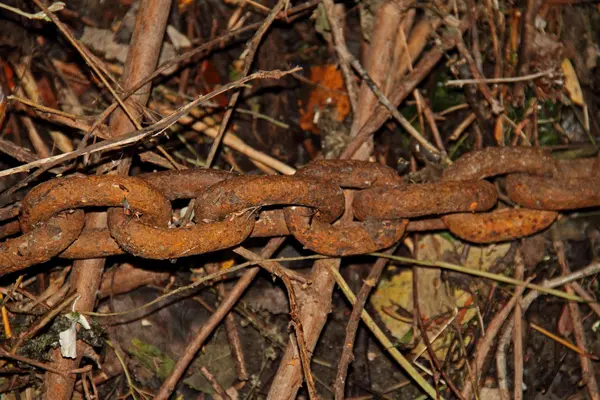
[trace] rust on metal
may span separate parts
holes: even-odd
[[[240,175],[239,174],[214,169],[197,169],[163,171],[155,173],[142,174],[139,177],[160,191],[168,200],[185,199],[192,199],[198,197],[210,186],[221,181],[229,179]]]
[[[291,234],[285,220],[284,211],[282,210],[266,210],[261,212],[259,217],[252,232],[251,237],[266,237],[287,236]],[[426,231],[447,230],[446,226],[440,218],[425,218],[423,219],[410,220],[406,228],[406,232],[419,232]]]
[[[588,178],[546,178],[538,177],[522,174],[516,174],[507,176],[505,184],[506,190],[510,199],[521,206],[534,209],[545,210],[567,210],[600,206],[600,176]]]
[[[200,223],[188,228],[179,228],[171,229],[164,227],[154,227],[146,224],[134,217],[124,215],[119,209],[110,209],[108,213],[108,225],[112,236],[123,249],[135,256],[152,259],[170,259],[206,253],[223,249],[234,246],[244,241],[249,235],[254,225],[254,221],[249,212],[245,212],[227,218],[221,221],[209,223]]]
[[[437,230],[446,230],[446,226],[443,221],[439,218],[423,218],[425,219],[410,220],[406,230],[409,232],[436,231]]]
[[[344,211],[344,198],[342,190],[332,183],[307,177],[297,176],[244,176],[223,181],[211,186],[196,200],[194,210],[197,221],[216,221],[230,214],[266,206],[281,205],[298,205],[311,207],[318,210],[314,217],[326,222],[334,222]]]
[[[296,176],[309,176],[323,180],[331,181],[347,188],[363,189],[375,186],[398,185],[402,184],[404,181],[397,173],[394,169],[375,163],[356,160],[319,160],[311,163],[297,171]]]
[[[286,236],[291,235],[285,220],[284,211],[281,209],[275,209],[273,210],[265,210],[260,212],[259,217],[254,226],[251,237],[267,237]]]
[[[392,169],[374,163],[346,160],[323,160],[314,162],[301,169],[293,176],[242,176],[218,170],[200,169],[145,174],[138,177],[99,176],[59,178],[41,184],[30,191],[22,202],[20,227],[24,234],[17,238],[5,240],[0,247],[0,275],[21,270],[27,266],[47,261],[56,256],[67,258],[93,258],[128,253],[141,257],[157,259],[171,259],[210,252],[238,245],[249,237],[271,237],[291,234],[306,247],[318,253],[335,256],[354,255],[383,249],[400,240],[405,230],[412,231],[448,229],[465,240],[478,243],[499,242],[529,235],[544,229],[554,221],[557,210],[600,206],[600,177],[594,174],[594,159],[555,161],[545,151],[534,148],[490,148],[463,156],[445,171],[442,182],[410,185]],[[170,228],[171,212],[170,200],[195,198],[196,225],[183,228]],[[505,187],[510,198],[527,209],[502,209],[487,213],[497,202],[496,186],[482,179],[506,173]],[[107,230],[82,230],[84,218],[82,209],[88,206],[109,207]],[[358,190],[351,208],[357,220],[343,225],[334,222],[344,212],[345,204],[342,188]],[[16,234],[19,228],[13,220],[2,227],[0,234]],[[15,218],[15,211],[7,208],[1,218]],[[438,215],[443,217],[409,221],[405,219]]]
[[[464,213],[445,215],[442,219],[450,231],[461,239],[476,243],[492,243],[513,240],[517,238],[531,235],[547,228],[557,218],[557,213],[552,211],[542,211],[538,210],[506,208],[485,213]]]
[[[555,172],[555,166],[554,161],[548,152],[540,148],[526,147],[489,147],[482,150],[474,151],[464,155],[456,161],[443,172],[443,180],[447,181],[456,180],[462,180],[481,179],[498,175],[516,172],[524,172],[537,175],[551,174]]]
[[[377,187],[364,190],[356,195],[353,205],[354,213],[357,219],[364,220],[369,218],[382,219],[396,219],[459,212],[468,212],[485,211],[494,206],[497,200],[497,192],[493,184],[483,180],[473,180],[471,181],[455,181],[421,184],[410,184],[392,187]]]
[[[52,216],[58,212],[80,207],[99,206],[119,207],[116,211],[122,214],[129,213],[142,220],[158,225],[167,226],[171,218],[171,206],[168,200],[155,188],[139,178],[106,175],[102,176],[57,178],[38,185],[29,192],[23,200],[20,220],[21,228],[26,234],[31,233],[37,242],[43,243],[34,229],[34,225],[48,219],[53,220]],[[83,249],[77,258],[85,254],[89,258],[95,258],[111,252],[115,245],[109,239],[107,230],[102,235],[104,242],[96,242],[97,237],[87,237],[87,230],[82,233],[79,225],[83,226],[83,213],[80,220],[72,221],[73,226],[65,226],[66,221],[61,221],[61,228],[68,232],[78,229],[77,234],[72,238],[66,235],[55,235],[62,238],[59,247],[55,242],[54,253],[50,258],[56,256],[73,243],[75,249]]]
[[[139,177],[156,189],[169,200],[190,199],[197,197],[212,184],[237,176],[236,174],[214,169],[190,169],[175,171],[164,171],[139,175]],[[58,256],[69,259],[85,259],[118,255],[127,253],[116,242],[106,228],[105,230],[85,230],[81,236]],[[175,230],[169,230],[169,234],[177,235]],[[284,216],[281,214],[282,222]]]
[[[322,223],[311,218],[311,210],[304,207],[293,207],[285,212],[286,220],[291,234],[305,247],[321,254],[333,256],[345,256],[361,254],[375,251],[389,247],[399,241],[404,233],[408,223],[406,219],[387,221],[370,220],[358,222],[351,222],[345,226],[339,226]]]
[[[25,233],[37,222],[48,219],[57,212],[75,208],[94,206],[124,207],[129,209],[133,212],[140,212],[141,217],[157,224],[166,226],[171,218],[171,205],[159,191],[139,178],[106,175],[102,176],[57,178],[41,184],[32,189],[24,198],[22,203],[21,226]]]
[[[4,225],[0,226],[0,239],[15,235],[16,234],[21,232],[20,222],[18,220],[14,220],[6,223]]]
[[[597,158],[582,158],[578,159],[556,160],[557,172],[554,176],[562,178],[577,178],[592,177],[594,170],[594,164]]]
[[[28,266],[45,262],[50,260],[63,250],[79,236],[82,230],[84,223],[84,212],[81,210],[76,210],[72,212],[63,212],[53,216],[47,221],[39,223],[31,227],[28,232],[16,238],[4,241],[0,247],[0,275],[16,272],[28,267]]]
[[[372,220],[356,222],[346,222],[343,226],[331,225],[312,218],[312,211],[304,207],[289,207],[284,210],[286,224],[291,234],[305,247],[322,254],[334,256],[347,256],[380,250],[391,246],[400,240],[406,228],[408,220]],[[330,181],[343,188],[354,188],[363,189],[376,186],[386,187],[402,183],[396,172],[390,168],[369,162],[350,160],[340,161],[322,160],[310,164],[298,171],[297,175]]]
[[[57,256],[62,258],[71,259],[85,259],[106,257],[124,254],[126,253],[115,241],[111,236],[109,229],[86,229],[76,240]]]
[[[99,230],[87,230],[58,256],[62,258],[71,259],[84,259],[100,257],[105,257],[117,255],[126,254],[125,250],[122,249],[112,237],[109,230]],[[260,213],[260,217],[255,223],[250,237],[267,237],[288,236],[290,233],[285,221],[283,210],[265,210]],[[179,232],[175,229],[169,229],[167,233],[177,235]]]

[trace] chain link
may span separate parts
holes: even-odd
[[[292,235],[307,248],[321,254],[339,256],[367,253],[389,247],[402,238],[410,218],[441,216],[444,226],[459,238],[476,243],[505,241],[533,234],[547,228],[557,217],[557,211],[600,206],[600,179],[594,171],[594,159],[556,161],[544,150],[536,148],[489,148],[464,155],[445,170],[439,182],[419,184],[409,183],[392,169],[374,163],[346,160],[322,160],[311,163],[292,176],[243,176],[218,170],[202,169],[160,172],[133,177],[103,176],[57,178],[41,184],[31,190],[22,202],[20,221],[22,235],[5,241],[0,248],[0,276],[58,257],[71,259],[103,257],[127,253],[149,259],[172,259],[211,252],[237,245],[252,237]],[[195,198],[195,225],[183,227],[173,227],[170,201]],[[84,229],[84,214],[81,207],[108,207],[108,230]],[[356,220],[345,224],[335,223],[346,209],[343,189],[356,191],[351,209]],[[506,174],[504,203],[513,203],[519,207],[499,207],[497,187],[484,179]]]

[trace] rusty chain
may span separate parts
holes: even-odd
[[[402,238],[410,218],[440,216],[446,228],[461,239],[477,243],[493,243],[530,235],[548,227],[557,217],[557,211],[600,206],[600,177],[594,171],[594,159],[556,161],[544,150],[536,148],[488,148],[463,156],[446,169],[438,183],[411,184],[390,168],[373,163],[346,160],[316,161],[301,169],[294,176],[242,176],[217,170],[201,169],[152,173],[136,177],[102,176],[57,178],[41,184],[31,190],[23,200],[20,215],[21,236],[4,241],[0,249],[0,275],[21,270],[29,266],[47,261],[56,256],[70,259],[93,258],[128,253],[140,257],[155,259],[171,259],[216,251],[238,245],[250,237],[292,235],[307,248],[321,254],[336,256],[363,254],[389,247]],[[182,227],[173,226],[170,200],[195,199],[195,225]],[[84,207],[108,207],[108,230],[84,229]],[[346,210],[343,189],[357,190],[352,206],[355,221],[342,226],[334,223]],[[484,179],[507,174],[504,184],[509,207],[499,207],[497,186]]]

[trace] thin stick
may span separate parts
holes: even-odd
[[[436,122],[434,114],[430,106],[427,101],[420,93],[418,89],[415,89],[415,94],[420,98],[423,109],[424,114],[427,121],[429,125],[435,142],[442,155],[446,155],[447,153],[439,130]]]
[[[308,388],[309,396],[310,400],[319,400],[314,381],[310,368],[310,358],[307,349],[304,331],[301,319],[294,287],[288,276],[284,274],[281,274],[287,292],[290,305],[290,315],[295,331],[298,350],[306,383]],[[277,269],[278,263],[274,265]]]
[[[302,284],[311,284],[311,281],[306,276],[291,269],[283,267],[283,266],[274,260],[268,260],[271,262],[261,262],[262,260],[260,256],[242,246],[237,247],[232,251],[250,261],[256,261],[259,265],[272,274],[283,280],[283,275],[287,276],[289,279],[294,280]]]
[[[377,257],[385,257],[396,261],[405,263],[431,267],[436,267],[464,273],[514,285],[518,286],[523,285],[527,288],[539,291],[572,301],[585,302],[585,300],[577,296],[558,290],[551,289],[547,287],[529,283],[505,276],[484,271],[475,270],[458,265],[440,261],[427,261],[404,257],[388,255],[388,254],[374,252],[368,254]]]
[[[390,96],[392,104],[399,105],[431,71],[444,55],[444,51],[448,50],[456,45],[456,39],[453,37],[447,37],[442,39],[442,45],[434,48],[422,56],[418,64],[414,67],[413,72],[404,77],[402,83],[398,85]],[[340,156],[340,159],[347,159],[351,158],[373,133],[383,125],[390,115],[390,110],[383,108],[373,114],[371,118],[365,122],[356,135]],[[465,21],[461,21],[459,25],[459,31],[464,32],[468,25]]]
[[[22,172],[26,172],[37,167],[50,165],[53,166],[71,160],[80,156],[122,147],[128,145],[134,144],[147,137],[161,133],[177,122],[180,117],[190,112],[193,108],[218,95],[234,88],[240,87],[249,81],[260,78],[278,79],[292,72],[300,71],[300,68],[295,68],[291,70],[283,72],[278,70],[268,72],[264,71],[257,72],[235,82],[223,86],[207,95],[201,96],[150,126],[146,128],[121,135],[118,138],[105,140],[78,150],[71,152],[38,160],[21,166],[0,171],[0,177],[11,175]]]
[[[227,132],[223,140],[223,144],[257,162],[259,162],[273,169],[282,174],[289,175],[293,175],[296,171],[296,169],[277,159],[248,145],[238,136],[230,132]],[[194,130],[200,132],[207,136],[214,138],[218,136],[218,130],[214,127],[209,125],[203,121],[196,121],[190,127]],[[185,117],[178,121],[183,123],[189,117]],[[193,118],[189,118],[190,122]]]
[[[247,77],[254,59],[255,55],[264,35],[269,28],[280,11],[282,11],[286,4],[288,4],[288,0],[279,0],[275,7],[271,11],[251,40],[243,54],[244,56],[244,64],[241,73],[241,77]],[[230,99],[227,110],[220,124],[219,132],[212,145],[205,165],[206,168],[210,168],[213,162],[219,146],[225,134],[229,122],[241,92],[239,90],[234,93]]]
[[[571,285],[575,292],[578,294],[588,302],[588,306],[596,313],[596,315],[600,317],[600,306],[597,302],[597,300],[592,297],[579,283],[575,282],[574,281]]]
[[[314,350],[320,334],[327,319],[327,310],[331,309],[331,298],[335,282],[328,269],[339,267],[340,258],[316,261],[313,265],[311,276],[313,284],[304,290],[296,290],[302,306],[300,315],[302,324],[306,348],[311,354]],[[296,394],[302,384],[303,378],[303,364],[299,362],[298,345],[293,340],[287,344],[276,374],[272,381],[267,398],[269,400],[292,399],[296,398]]]
[[[138,130],[142,128],[140,124],[133,116],[124,102],[118,95],[113,87],[109,84],[104,75],[99,69],[98,67],[89,56],[89,51],[75,39],[66,26],[39,0],[32,0],[52,21],[71,44],[79,53],[96,74],[118,103]]]
[[[23,11],[19,9],[0,2],[0,7],[19,15],[28,19],[41,20],[48,20],[48,16],[44,12],[32,13],[28,13]],[[48,9],[53,12],[56,12],[64,9],[65,4],[59,1],[48,6]]]
[[[381,90],[371,78],[356,58],[346,50],[346,58],[373,92],[383,106],[385,106],[397,122],[416,140],[426,149],[435,156],[440,157],[440,151],[434,146],[419,132],[412,125],[397,109],[383,93]]]
[[[158,66],[154,72],[138,82],[123,94],[122,98],[125,99],[132,95],[136,91],[157,77],[166,70],[182,61],[188,60],[195,55],[200,53],[204,56],[208,54],[214,48],[220,47],[221,48],[233,38],[247,32],[255,30],[262,26],[262,22],[257,22],[227,33],[210,41],[188,51],[165,62]],[[309,2],[295,7],[287,11],[285,16],[282,12],[276,17],[279,19],[291,20],[290,16],[298,14],[315,6],[321,1],[319,0],[313,0]],[[109,108],[116,107],[116,104],[112,104]]]
[[[500,392],[504,399],[508,400],[508,393],[506,369],[506,346],[508,345],[511,334],[513,330],[514,324],[514,320],[508,320],[498,343],[498,348],[496,354],[496,361],[498,373],[498,380],[501,390]],[[549,288],[557,287],[563,285],[572,281],[580,279],[600,273],[600,261],[589,265],[577,271],[571,273],[567,275],[563,275],[551,280],[542,282],[541,286]],[[543,293],[535,291],[532,291],[519,302],[522,308],[522,313],[526,313],[530,305]]]
[[[459,139],[459,138],[465,130],[476,118],[476,113],[472,112],[456,127],[448,138],[448,140],[453,141]]]
[[[495,10],[492,10],[491,0],[485,0],[486,10],[486,15],[488,19],[488,25],[490,30],[490,34],[492,39],[492,45],[495,63],[494,68],[494,76],[498,78],[501,74],[502,55],[500,53],[500,45],[498,40],[498,36],[496,32],[496,23],[494,18],[496,15]]]
[[[501,400],[509,400],[510,398],[508,384],[508,379],[506,353],[506,348],[510,341],[512,329],[510,330],[504,329],[498,341],[498,346],[496,352],[496,364],[498,383],[499,391]],[[514,326],[514,318],[512,323]]]
[[[229,312],[225,318],[225,326],[230,349],[232,356],[235,361],[237,375],[240,381],[247,381],[249,378],[245,357],[241,343],[239,332],[237,326],[237,322],[232,312]],[[223,298],[227,296],[227,290],[224,283],[221,282],[216,285],[217,292],[220,298]],[[219,263],[209,263],[204,266],[208,273],[218,272],[219,268]],[[205,375],[206,379],[211,380]]]
[[[600,399],[600,394],[594,371],[595,369],[590,358],[580,355],[580,361],[582,373],[582,379],[585,384],[591,399],[596,400]],[[579,306],[575,303],[569,301],[568,305],[573,327],[573,331],[576,343],[578,347],[587,353],[586,348],[586,337],[579,308]],[[570,271],[566,260],[563,241],[557,240],[552,243],[557,256],[559,265],[563,275],[567,275]],[[565,290],[569,293],[573,293],[573,289],[569,285],[565,285]]]
[[[526,3],[525,10],[521,18],[522,23],[521,28],[521,41],[519,46],[517,72],[518,75],[524,75],[529,73],[534,51],[533,50],[535,38],[535,20],[539,8],[544,2],[540,0],[527,0]],[[513,91],[513,102],[520,106],[524,105],[525,99],[525,89],[523,83],[519,82],[515,87]]]
[[[261,268],[255,267],[246,271],[231,290],[229,292],[227,298],[224,299],[216,310],[197,333],[193,339],[187,346],[182,355],[177,362],[168,378],[163,383],[154,400],[167,400],[185,371],[195,356],[197,352],[216,327],[235,304],[258,273]],[[270,240],[260,253],[262,258],[270,257],[279,247],[285,239],[283,238],[276,238]]]
[[[346,327],[346,335],[343,344],[343,349],[341,354],[334,386],[336,400],[344,400],[344,391],[347,372],[349,365],[353,358],[353,352],[356,334],[358,329],[358,323],[361,317],[362,311],[372,289],[377,283],[385,267],[388,263],[388,260],[384,258],[378,258],[368,276],[364,282],[360,290],[356,301],[353,305],[353,309]],[[388,254],[393,254],[397,246],[385,251]]]
[[[207,379],[211,386],[220,397],[224,400],[231,400],[231,398],[226,392],[223,388],[218,382],[212,373],[210,373],[208,369],[204,366],[200,367],[200,371],[205,378]]]
[[[388,352],[400,365],[431,398],[438,398],[436,391],[418,372],[402,354],[398,350],[396,346],[390,341],[382,330],[377,326],[375,322],[365,310],[363,309],[361,313],[361,318],[366,325],[371,330],[382,345]],[[348,300],[353,306],[356,302],[356,298],[339,272],[335,268],[331,268],[330,272],[335,279],[338,285]]]
[[[328,259],[328,257],[322,256],[307,256],[303,257],[288,257],[272,259],[265,259],[260,257],[256,260],[245,262],[231,267],[225,270],[221,270],[211,274],[202,277],[195,281],[190,285],[178,287],[172,291],[160,296],[153,300],[138,307],[120,312],[107,313],[91,312],[81,312],[82,314],[100,317],[106,317],[121,316],[145,309],[167,298],[197,287],[205,282],[216,279],[228,274],[236,272],[249,266],[258,265],[266,263],[278,263],[284,261],[290,261],[324,259]],[[276,238],[280,240],[285,238]]]
[[[53,114],[61,116],[75,120],[78,119],[87,119],[87,117],[74,115],[61,110],[48,107],[44,106],[26,98],[14,95],[10,95],[6,98],[12,101],[16,101],[31,107],[41,112]]]
[[[461,34],[456,34],[456,47],[460,54],[465,59],[472,76],[477,80],[476,84],[478,89],[489,104],[493,113],[496,115],[503,111],[503,108],[495,98],[493,98],[489,88],[483,80],[482,74],[475,64],[475,63],[465,44]]]
[[[519,299],[516,304],[513,314],[514,327],[513,336],[513,344],[514,382],[514,400],[522,400],[523,396],[523,349],[522,326],[522,321],[523,315],[521,307],[519,303],[521,299]],[[515,271],[515,278],[522,281],[524,277],[524,262],[520,249],[518,248],[514,257]]]
[[[413,290],[413,318],[415,318],[424,344],[431,362],[435,368],[443,378],[452,391],[460,400],[464,400],[456,386],[445,371],[433,349],[429,336],[425,327],[422,315],[421,316],[418,286],[419,274],[419,269],[417,266],[413,266],[412,276],[413,280],[412,288]],[[436,383],[436,387],[438,386],[439,376],[438,374],[434,372],[434,378]]]
[[[5,358],[10,359],[31,365],[38,368],[58,374],[62,376],[67,375],[67,372],[55,367],[51,364],[44,363],[22,356],[15,354],[10,353],[5,350],[0,348],[0,358]]]
[[[591,359],[595,361],[599,361],[599,357],[593,354],[588,353],[583,349],[563,338],[555,334],[532,322],[529,324],[531,328],[541,333],[551,339],[557,342],[580,355]]]
[[[518,287],[511,299],[493,319],[487,328],[485,336],[479,340],[476,347],[474,359],[470,364],[471,370],[475,372],[475,385],[479,385],[479,380],[482,373],[483,364],[487,356],[493,345],[493,342],[508,316],[513,309],[525,289],[525,285]],[[471,398],[473,390],[473,383],[469,380],[467,380],[461,393],[463,397],[468,399]],[[530,278],[527,282],[531,280]]]
[[[324,9],[330,26],[334,44],[339,58],[346,85],[347,92],[354,115],[356,115],[358,108],[358,91],[356,83],[347,59],[343,55],[344,50],[346,47],[342,23],[339,22],[337,17],[333,0],[323,0]]]
[[[493,78],[473,79],[463,79],[449,80],[445,82],[445,86],[461,86],[469,84],[476,84],[483,83],[500,84],[513,83],[526,81],[533,80],[546,76],[553,76],[554,73],[553,68],[545,71],[527,75],[516,77]]]

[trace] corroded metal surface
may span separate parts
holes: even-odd
[[[403,179],[398,175],[394,169],[378,164],[354,160],[319,160],[311,163],[297,171],[296,176],[308,176],[323,180],[335,182],[341,186],[348,188],[363,189],[375,186],[398,185],[403,183]]]
[[[458,212],[466,212],[485,211],[494,206],[497,200],[497,191],[491,183],[481,180],[470,180],[470,181],[430,183],[424,184],[412,184],[390,187],[379,187],[367,189],[358,193],[353,204],[354,215],[360,220],[365,220],[370,218],[381,219],[392,219],[407,218]]]
[[[483,150],[469,153],[463,156],[446,169],[443,174],[443,180],[460,180],[481,179],[498,175],[516,172],[524,172],[539,175],[550,174],[554,173],[556,168],[553,160],[549,153],[539,148],[527,147],[490,147]]]
[[[557,218],[557,213],[552,211],[545,211],[525,209],[516,209],[508,208],[485,213],[462,213],[443,216],[442,219],[452,233],[462,239],[476,243],[490,243],[511,240],[517,237],[523,237],[528,236],[547,228]]]
[[[292,235],[306,247],[318,253],[335,256],[353,255],[384,249],[399,241],[406,230],[414,231],[447,229],[464,240],[479,243],[504,241],[529,235],[547,228],[557,217],[556,211],[600,206],[600,178],[595,170],[595,159],[555,161],[545,151],[535,148],[493,148],[466,154],[444,172],[442,181],[423,184],[409,184],[392,169],[372,163],[347,160],[323,160],[312,163],[301,169],[293,176],[242,176],[218,170],[201,169],[163,172],[132,177],[102,176],[58,178],[44,183],[32,189],[23,200],[19,221],[23,235],[3,241],[0,247],[0,275],[21,270],[31,265],[47,261],[56,256],[67,258],[91,258],[128,253],[144,258],[169,259],[210,252],[238,245],[249,237]],[[195,198],[195,224],[181,228],[171,226],[171,200]],[[108,230],[83,230],[84,213],[81,207],[109,207]],[[496,204],[498,196],[495,185],[483,179],[506,174],[504,185],[511,200],[527,209],[504,208],[490,211]],[[356,190],[351,210],[358,221],[335,222],[345,210],[343,188]],[[4,225],[4,234],[15,234],[18,228],[14,220]],[[421,216],[443,217],[431,219],[406,220]],[[14,211],[5,218],[15,217]]]
[[[27,232],[33,224],[49,218],[57,212],[75,208],[98,206],[111,206],[125,208],[140,213],[143,218],[158,224],[167,225],[171,217],[171,206],[162,193],[139,178],[105,175],[100,176],[57,178],[38,185],[29,192],[22,202],[21,224],[23,231]]]
[[[52,216],[58,212],[82,207],[109,206],[119,207],[118,212],[131,215],[149,223],[167,226],[171,218],[171,206],[167,199],[155,188],[139,178],[106,175],[102,176],[60,178],[48,181],[33,188],[23,200],[20,221],[21,226],[27,237],[33,238],[27,242],[46,243],[46,239],[40,239],[35,226],[42,221],[49,219],[54,220]],[[65,233],[54,236],[47,242],[52,244],[52,255],[48,257],[48,249],[39,253],[44,254],[44,262],[64,251],[69,245],[74,244],[74,249],[82,249],[76,258],[94,258],[106,255],[112,255],[115,243],[109,239],[107,230],[101,234],[103,241],[97,241],[97,236],[88,237],[88,232],[81,233],[83,225],[83,212],[78,212],[79,220],[70,222],[72,218],[68,217],[60,222],[59,228]],[[39,257],[30,256],[19,264],[23,268],[43,261],[36,261]],[[0,249],[0,257],[16,257],[6,250]],[[48,226],[56,228],[57,223]],[[1,265],[10,265],[3,261]]]
[[[600,176],[579,178],[540,178],[522,174],[515,174],[507,177],[505,185],[507,193],[511,200],[524,207],[543,210],[569,210],[583,208],[600,206]]]
[[[108,225],[112,236],[119,245],[126,251],[138,257],[154,259],[170,259],[206,253],[234,246],[245,240],[252,230],[254,223],[249,212],[246,212],[226,218],[225,220],[206,224],[200,223],[188,228],[178,228],[170,229],[166,227],[154,227],[137,220],[129,218],[117,209],[110,209],[108,215]]]
[[[125,254],[125,252],[111,236],[110,231],[106,229],[96,229],[92,230],[86,230],[84,234],[80,235],[74,242],[58,255],[60,258],[75,259],[86,259]]]
[[[51,259],[63,250],[77,238],[80,234],[84,224],[84,213],[81,209],[74,212],[63,212],[53,216],[47,221],[32,226],[28,232],[16,238],[7,240],[3,242],[0,248],[0,264],[1,268],[0,275],[3,275],[21,270],[31,265],[42,263]]]
[[[563,198],[572,199],[578,195],[574,192],[569,195],[557,188],[570,177],[591,175],[593,167],[589,160],[554,160],[547,151],[539,148],[523,147],[519,148],[490,148],[466,154],[444,171],[443,180],[481,179],[510,173],[506,180],[506,188],[512,200],[523,206],[538,210],[526,210],[502,209],[480,214],[461,214],[444,216],[442,219],[450,231],[462,239],[478,243],[487,243],[511,240],[533,234],[547,228],[556,219],[556,213],[540,210],[558,210],[567,208],[558,208],[554,202],[554,207],[534,206],[535,202],[549,204],[546,196],[559,196],[559,192],[564,194]],[[517,188],[516,176],[526,177],[527,181],[526,188],[538,193],[524,193],[525,190]],[[543,194],[537,190],[542,187],[550,189]],[[521,199],[519,202],[514,196]]]
[[[595,170],[597,175],[600,171],[594,169],[594,163],[596,162],[596,158],[580,158],[582,159],[562,160],[556,160],[557,173],[554,175],[557,177],[568,178],[572,177],[577,178],[592,177]]]
[[[155,173],[142,174],[139,177],[161,191],[168,200],[185,199],[192,199],[198,197],[210,186],[221,181],[229,179],[238,176],[237,174],[220,170],[212,169],[189,169],[183,170],[162,171]]]
[[[400,240],[406,228],[408,220],[402,219],[385,219],[350,222],[337,226],[324,223],[312,218],[313,211],[303,207],[288,207],[285,211],[285,220],[291,234],[306,247],[318,253],[334,256],[343,256],[361,254],[389,247]],[[348,160],[333,162],[324,160],[313,163],[298,171],[297,175],[311,177],[332,182],[340,187],[365,189],[371,187],[390,187],[401,182],[395,171],[387,167],[364,162]]]
[[[283,205],[296,205],[312,207],[318,210],[315,217],[323,221],[332,222],[342,214],[344,209],[344,196],[340,187],[328,182],[302,176],[243,176],[220,182],[208,188],[196,201],[194,210],[197,221],[216,221],[227,215],[252,209],[257,210],[264,206]]]
[[[388,221],[370,220],[350,223],[345,226],[332,226],[315,220],[311,222],[311,210],[303,207],[293,207],[290,211],[286,210],[286,222],[292,235],[306,247],[318,253],[334,256],[344,256],[362,254],[391,246],[400,240],[405,231],[409,220],[401,219]]]

